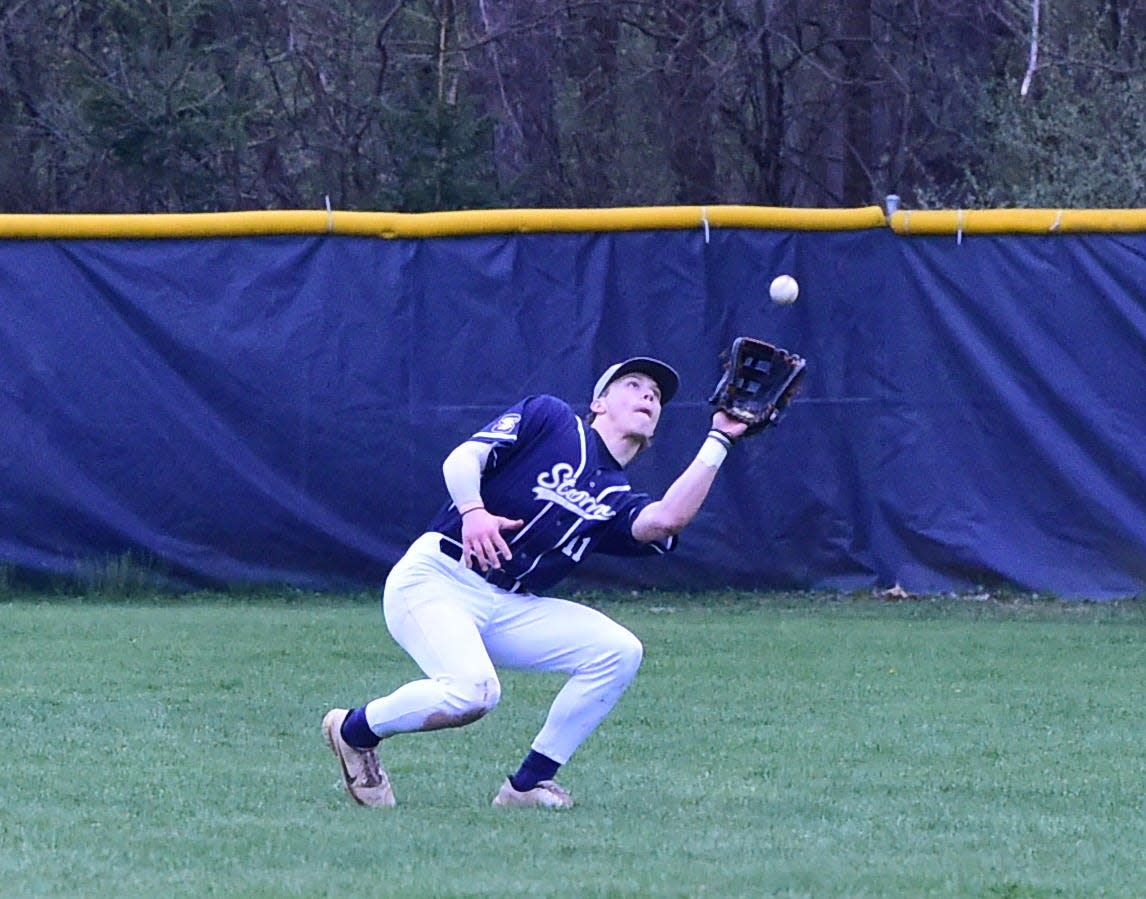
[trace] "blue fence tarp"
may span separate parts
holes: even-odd
[[[720,351],[739,333],[770,339],[810,359],[803,392],[779,428],[734,448],[703,511],[669,558],[645,561],[593,559],[577,584],[700,589],[727,587],[853,590],[897,584],[917,593],[998,585],[1095,600],[1146,594],[1146,235],[904,237],[876,229],[842,232],[721,230],[545,234],[390,240],[337,236],[135,240],[0,240],[0,563],[19,576],[70,576],[128,554],[174,587],[287,584],[324,590],[376,585],[446,497],[439,463],[453,445],[526,393],[553,392],[585,410],[594,379],[610,363],[633,354],[654,354],[676,365],[684,382],[653,447],[630,468],[635,485],[658,494],[693,457],[707,428]],[[789,308],[767,302],[767,284],[780,271],[799,278],[802,298]]]

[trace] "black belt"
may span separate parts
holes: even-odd
[[[516,592],[520,587],[520,582],[501,569],[492,568],[487,571],[483,572],[476,566],[473,570],[481,577],[492,585],[508,592]],[[444,536],[439,542],[439,548],[442,553],[455,560],[460,562],[462,558],[462,548]]]

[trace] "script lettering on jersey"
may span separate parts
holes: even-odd
[[[588,520],[605,521],[615,516],[615,511],[607,504],[599,501],[597,497],[582,489],[577,489],[573,466],[564,462],[559,462],[548,472],[543,472],[538,475],[537,486],[533,488],[534,497],[541,501],[552,502]]]

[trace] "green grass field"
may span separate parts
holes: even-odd
[[[490,797],[527,748],[560,681],[549,676],[504,673],[502,704],[470,728],[397,738],[381,747],[401,805],[393,810],[358,809],[345,797],[318,725],[328,706],[361,703],[418,673],[386,634],[375,595],[146,598],[39,598],[10,595],[0,603],[0,896],[538,896],[1079,897],[1144,895],[1146,846],[1146,602],[1103,604],[956,599],[892,602],[851,596],[586,596],[635,631],[645,642],[646,662],[628,695],[561,774],[579,804],[569,812],[491,809]]]

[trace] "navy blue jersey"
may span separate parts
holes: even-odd
[[[481,480],[481,498],[490,513],[526,522],[518,532],[504,532],[514,557],[502,563],[502,574],[487,578],[501,586],[538,594],[569,574],[591,551],[617,555],[661,554],[674,548],[675,538],[648,543],[636,542],[631,533],[633,519],[653,498],[633,491],[622,468],[597,434],[565,402],[549,395],[527,397],[469,438],[493,446]],[[461,519],[451,501],[432,520],[429,530],[441,533],[461,549]]]

